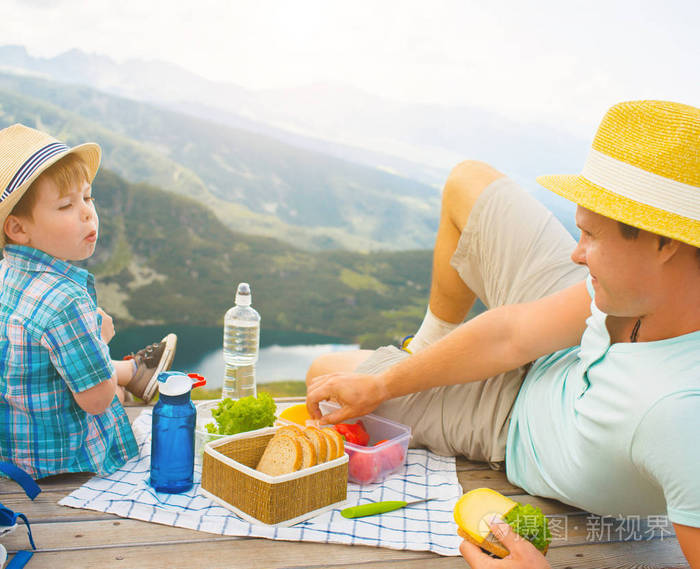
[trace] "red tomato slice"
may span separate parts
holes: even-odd
[[[382,448],[377,451],[382,469],[385,471],[393,471],[404,462],[405,454],[403,447],[397,443],[393,443],[391,444],[384,444]]]
[[[361,484],[365,484],[373,482],[379,476],[381,469],[378,461],[374,455],[363,452],[355,452],[349,457],[348,472],[349,477]]]

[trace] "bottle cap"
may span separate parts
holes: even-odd
[[[252,296],[250,287],[248,283],[243,282],[238,285],[235,300],[236,305],[243,306],[250,306],[252,301]]]
[[[158,381],[159,393],[168,396],[177,396],[191,391],[193,383],[192,378],[182,372],[170,371],[162,372],[158,375]]]

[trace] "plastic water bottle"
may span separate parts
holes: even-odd
[[[190,376],[180,372],[161,372],[158,377],[159,399],[154,408],[152,414],[151,469],[150,484],[157,492],[176,493],[186,492],[193,487],[196,409],[191,400],[191,388],[206,384],[206,380],[194,374]],[[193,378],[199,380],[193,383]]]
[[[222,399],[225,398],[239,399],[250,395],[256,398],[257,394],[255,375],[255,365],[241,366],[236,366],[224,363],[224,377],[222,389]]]
[[[252,298],[251,290],[248,283],[239,283],[237,290],[234,306],[227,311],[224,321],[223,354],[225,365],[225,375],[222,388],[222,398],[238,399],[248,395],[256,396],[255,365],[258,359],[260,327],[260,314],[251,306]]]

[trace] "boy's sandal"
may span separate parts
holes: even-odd
[[[175,354],[177,342],[177,335],[170,333],[161,342],[152,344],[133,354],[128,355],[123,359],[133,359],[136,363],[136,370],[130,382],[125,386],[126,390],[146,403],[149,403],[153,396],[157,387],[157,378],[159,373],[169,370]]]

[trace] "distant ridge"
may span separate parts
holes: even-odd
[[[4,73],[0,75],[0,125],[21,121],[44,128],[69,140],[96,139],[105,146],[105,164],[130,180],[150,182],[175,192],[199,197],[229,225],[245,232],[274,236],[309,249],[345,248],[352,249],[410,249],[431,247],[437,225],[439,194],[437,190],[415,181],[292,146],[264,136],[106,94],[87,87]]]
[[[286,130],[265,121],[265,114],[256,109],[260,94],[234,84],[211,81],[167,62],[134,60],[118,63],[108,57],[92,54],[73,49],[51,58],[32,57],[22,45],[0,46],[0,70],[24,74],[31,73],[39,77],[88,86],[117,95],[148,102],[183,113],[265,135],[304,149],[317,151],[357,163],[390,171],[432,185],[444,182],[444,169],[416,163],[382,151],[373,151],[297,131]]]
[[[478,107],[399,103],[366,93],[356,88],[340,84],[317,84],[293,88],[252,91],[235,84],[211,81],[175,65],[159,61],[128,60],[121,64],[105,57],[72,50],[51,58],[33,58],[20,46],[0,46],[0,64],[44,73],[62,81],[84,84],[106,91],[179,109],[201,116],[216,110],[225,122],[276,137],[300,137],[294,144],[298,146],[324,139],[331,153],[341,151],[366,165],[377,166],[385,163],[394,170],[407,176],[441,186],[449,169],[461,159],[477,159],[487,161],[524,183],[534,182],[535,176],[547,171],[566,171],[580,167],[590,142],[576,137],[565,130],[527,122]]]
[[[0,65],[28,72],[48,74],[63,81],[71,81],[137,99],[145,100],[201,118],[268,136],[297,147],[311,150],[398,174],[440,188],[452,166],[462,159],[478,159],[487,161],[519,182],[555,213],[574,234],[572,206],[551,193],[542,191],[535,181],[536,176],[544,173],[577,172],[582,166],[590,141],[577,138],[564,130],[524,122],[478,108],[397,103],[371,95],[345,85],[324,84],[288,89],[252,91],[231,83],[210,81],[175,65],[158,61],[129,60],[119,64],[107,57],[72,50],[52,58],[31,57],[22,46],[0,46]]]

